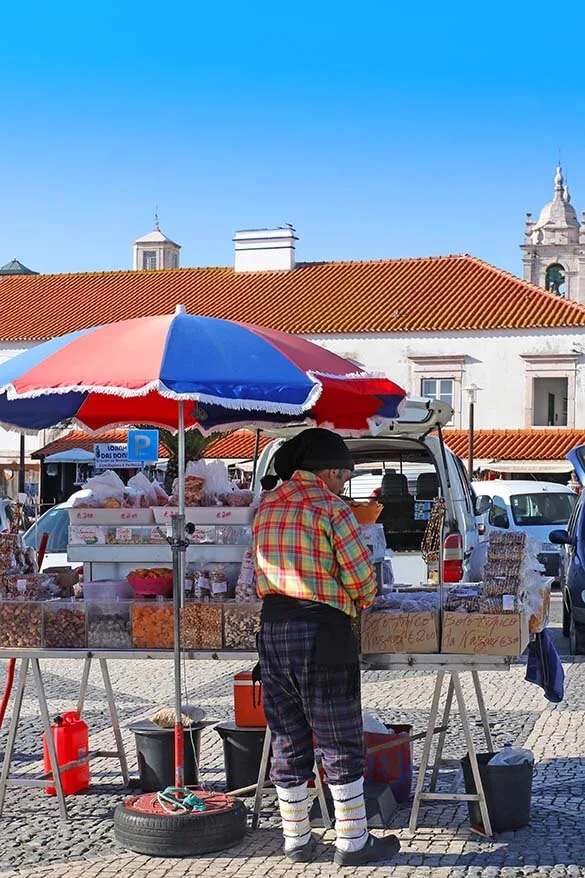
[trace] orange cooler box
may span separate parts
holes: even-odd
[[[237,726],[245,728],[253,728],[266,727],[267,723],[262,704],[262,682],[253,681],[251,671],[239,672],[234,677],[234,698],[235,722]]]

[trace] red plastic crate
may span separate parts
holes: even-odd
[[[365,780],[375,783],[388,784],[391,788],[397,801],[402,803],[408,801],[411,789],[413,772],[412,763],[412,744],[408,739],[412,732],[412,725],[401,725],[387,724],[387,727],[393,730],[395,734],[390,736],[380,733],[364,733],[364,741],[367,748],[378,746],[398,737],[405,739],[404,742],[395,746],[366,756],[365,770],[364,775]]]

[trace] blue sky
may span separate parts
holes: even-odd
[[[585,80],[580,56],[585,13],[580,2],[417,3],[301,1],[291,4],[249,0],[203,3],[106,0],[97,5],[61,0],[25,0],[5,6],[0,31],[0,75],[3,122],[0,140],[0,264],[14,257],[42,272],[105,270],[131,267],[131,241],[151,228],[154,205],[158,204],[162,231],[183,245],[182,265],[231,264],[233,230],[294,223],[300,236],[297,253],[300,260],[363,259],[469,252],[516,273],[521,273],[520,250],[525,210],[537,212],[552,195],[554,168],[560,151],[577,211],[585,208],[585,165],[581,146],[585,132]]]

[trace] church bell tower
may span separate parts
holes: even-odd
[[[155,212],[153,231],[135,240],[133,244],[133,270],[157,270],[178,268],[181,247],[161,232],[158,217]]]
[[[580,224],[575,210],[571,203],[568,185],[564,178],[560,164],[555,171],[553,199],[543,207],[537,221],[533,221],[531,212],[526,214],[524,243],[520,245],[523,252],[523,275],[524,279],[568,299],[585,304],[585,211]]]

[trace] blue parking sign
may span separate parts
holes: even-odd
[[[128,457],[129,461],[154,463],[158,460],[159,438],[159,430],[142,430],[134,429],[128,431]]]

